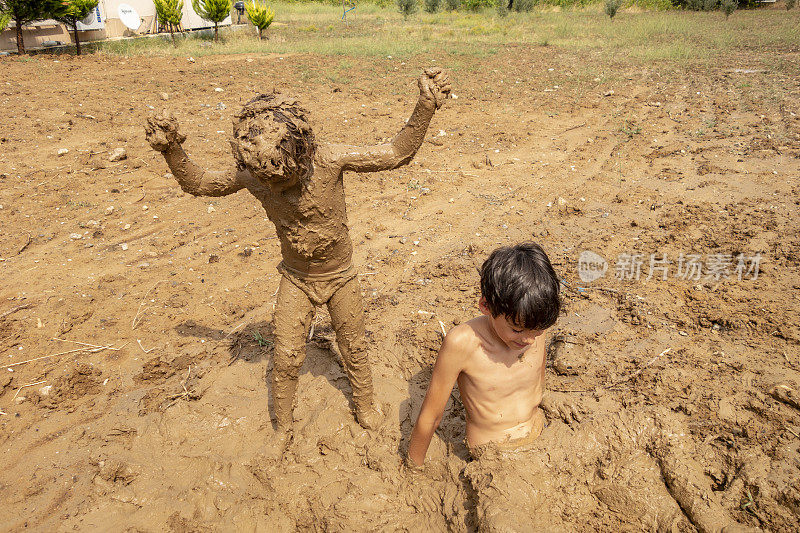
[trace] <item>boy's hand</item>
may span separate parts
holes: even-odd
[[[146,138],[153,149],[161,152],[165,151],[175,144],[181,144],[186,140],[186,136],[179,132],[179,125],[174,115],[165,109],[161,114],[148,118],[145,126]]]
[[[569,424],[574,420],[580,422],[582,418],[582,410],[577,403],[575,403],[569,395],[561,392],[547,391],[544,396],[540,405],[545,414],[550,418],[561,418],[565,422]]]
[[[426,68],[418,80],[418,84],[420,93],[420,99],[432,105],[438,110],[443,104],[445,99],[449,96],[451,89],[448,75],[440,67]]]

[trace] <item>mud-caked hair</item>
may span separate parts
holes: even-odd
[[[499,248],[493,251],[481,267],[481,291],[489,310],[494,317],[503,315],[520,328],[531,329],[545,329],[555,324],[559,315],[561,305],[559,295],[559,280],[546,254],[538,244],[527,242],[512,246]]]
[[[292,174],[296,173],[300,176],[307,176],[311,169],[316,149],[316,141],[306,118],[307,112],[295,99],[279,94],[261,94],[248,101],[233,119],[233,132],[234,138],[231,144],[234,158],[240,171],[249,167],[253,170],[266,169],[277,170],[282,174]],[[275,152],[256,149],[258,137],[261,142],[275,142]]]

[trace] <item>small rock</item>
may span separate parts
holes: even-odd
[[[130,246],[126,243],[121,243],[120,246],[123,251],[127,251],[129,247]]]
[[[69,237],[71,238],[69,239],[78,240],[83,238],[82,234],[78,233],[71,233]]]
[[[111,162],[115,162],[127,159],[127,154],[125,148],[120,147],[113,150],[110,154],[109,159]]]
[[[219,87],[218,87],[213,90],[216,92],[222,92],[225,90]]]
[[[216,107],[217,107],[218,110],[225,110],[227,106],[223,103],[222,102],[218,103]]]
[[[209,205],[207,209],[207,211],[209,214],[215,212],[213,211],[217,211],[216,210],[213,205]]]
[[[143,262],[138,265],[139,268],[148,268],[150,265],[151,264],[147,262]]]
[[[40,395],[44,396],[48,396],[50,393],[53,387],[52,385],[47,385],[42,387],[38,390],[38,391]]]
[[[143,211],[147,211],[149,208],[149,206],[145,205],[143,205],[142,208]]]
[[[195,62],[195,59],[193,57],[189,57],[187,60],[188,62],[193,63]]]
[[[98,221],[94,220],[88,220],[86,224],[87,227],[96,227],[99,225]]]
[[[168,172],[163,175],[163,178],[169,180],[174,179],[174,177],[172,173]]]
[[[611,90],[604,92],[603,95],[604,96],[606,97],[614,95],[614,91],[612,90]]]
[[[163,91],[160,95],[161,99],[165,101],[169,100],[170,97],[168,93],[164,92]]]
[[[114,207],[112,206],[110,206],[106,208],[105,213],[110,215],[111,214],[113,213],[114,209]]]
[[[210,263],[214,263],[219,262],[220,259],[218,255],[214,254],[211,254],[209,257],[208,262]]]
[[[57,155],[60,156],[67,155],[65,154],[69,153],[69,150],[65,148],[61,148],[57,150]]]
[[[131,228],[131,224],[125,224],[125,227],[124,225],[123,230],[127,230]]]
[[[16,404],[20,404],[26,401],[26,397],[22,396],[17,396],[14,401],[15,401]]]

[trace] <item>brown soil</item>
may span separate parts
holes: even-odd
[[[120,349],[68,353],[0,370],[0,504],[0,530],[276,530],[477,529],[485,515],[489,471],[470,467],[463,440],[464,414],[455,394],[432,446],[427,477],[404,475],[400,459],[428,381],[442,330],[477,314],[478,264],[499,244],[532,239],[544,245],[565,283],[565,312],[557,328],[579,344],[567,343],[548,375],[548,388],[572,392],[588,410],[587,421],[614,434],[618,427],[601,423],[610,413],[667,411],[688,428],[693,460],[724,510],[741,524],[780,532],[800,528],[800,418],[797,388],[800,384],[800,216],[800,98],[796,78],[798,55],[784,52],[766,67],[753,57],[733,57],[709,69],[613,65],[601,57],[511,46],[482,64],[421,56],[405,63],[381,57],[343,71],[351,83],[331,84],[325,76],[340,60],[318,56],[166,58],[62,57],[4,58],[0,92],[0,221],[0,350],[3,365],[78,348],[53,337]],[[213,200],[185,195],[144,139],[144,118],[165,105],[175,112],[188,139],[184,146],[196,162],[220,170],[234,165],[228,142],[233,114],[256,93],[275,90],[300,97],[321,140],[375,145],[399,132],[417,97],[414,82],[422,66],[449,66],[455,95],[435,116],[426,140],[412,164],[392,172],[345,175],[349,222],[365,299],[376,395],[389,417],[379,432],[361,430],[350,412],[350,388],[334,347],[329,318],[320,310],[299,382],[295,437],[282,459],[261,449],[272,434],[265,374],[271,367],[272,322],[280,256],[275,233],[258,202],[245,192]],[[543,435],[560,445],[551,457],[573,462],[519,481],[537,489],[554,527],[583,531],[648,529],[655,524],[693,530],[691,519],[668,501],[675,480],[653,468],[653,457],[633,451],[625,468],[615,466],[613,449],[599,462],[572,457],[564,433],[572,430],[554,419]],[[652,252],[675,260],[681,254],[762,254],[759,279],[676,279],[646,279]],[[577,278],[578,255],[590,249],[610,261],[607,277],[586,285]],[[614,260],[622,253],[644,253],[643,275],[637,282],[614,279]],[[636,511],[649,493],[664,501],[664,517]],[[109,152],[125,147],[128,159],[111,162]],[[647,492],[635,480],[658,485]]]

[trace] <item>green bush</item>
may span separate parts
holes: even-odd
[[[738,0],[721,0],[720,7],[727,19],[736,9],[738,4]]]
[[[534,7],[536,3],[536,0],[513,0],[512,7],[513,10],[519,12],[530,12]]]
[[[429,13],[436,13],[439,9],[441,0],[424,0],[424,10]]]
[[[175,29],[180,27],[183,14],[183,0],[154,0],[156,12],[159,24],[163,27],[168,27],[173,45],[177,46],[174,35]]]
[[[218,42],[218,24],[226,19],[230,14],[232,7],[231,0],[192,0],[192,6],[194,10],[201,18],[214,24],[214,40]]]
[[[263,37],[263,31],[273,22],[275,13],[268,5],[260,0],[251,0],[245,3],[245,8],[249,19],[258,30],[258,35],[260,41]]]
[[[493,7],[493,0],[462,0],[461,5],[467,10],[473,12],[477,12],[486,7]]]
[[[622,0],[605,0],[605,13],[613,20],[618,10],[622,4]]]
[[[796,1],[794,0],[786,0],[786,5],[785,3],[786,10],[791,10],[795,5]]]
[[[508,0],[495,0],[495,7],[497,15],[501,17],[505,17],[509,14]]]
[[[461,7],[461,0],[445,0],[445,6],[448,11],[452,11],[457,10]]]
[[[418,10],[417,0],[397,0],[398,10],[402,13],[405,18],[407,18],[411,15],[415,14]]]

